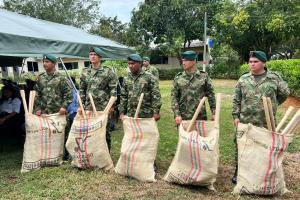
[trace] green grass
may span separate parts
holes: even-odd
[[[177,127],[176,129],[170,104],[171,101],[170,94],[171,81],[161,81],[160,86],[163,104],[161,111],[161,119],[158,123],[158,127],[160,132],[160,139],[157,156],[157,162],[159,169],[157,183],[143,183],[136,180],[120,176],[112,172],[105,172],[101,170],[81,170],[71,167],[69,163],[63,165],[58,167],[45,168],[27,173],[23,174],[20,173],[22,158],[22,149],[12,145],[1,146],[0,151],[0,199],[120,199],[121,200],[134,199],[237,199],[229,193],[234,189],[230,182],[230,179],[233,173],[234,155],[234,146],[233,142],[234,134],[234,129],[231,116],[231,109],[232,105],[231,100],[234,89],[235,81],[214,80],[216,92],[221,92],[227,94],[222,98],[220,133],[220,170],[216,185],[217,192],[213,193],[204,188],[194,187],[187,187],[165,183],[162,179],[168,168],[175,154],[178,137]],[[118,160],[123,134],[121,122],[117,124],[118,130],[112,133],[112,158],[115,164]],[[300,152],[300,139],[297,135],[288,150],[292,152]],[[290,186],[290,187],[299,197],[300,183]],[[247,196],[243,196],[242,199],[256,199],[259,197]],[[285,109],[278,109],[282,112]]]

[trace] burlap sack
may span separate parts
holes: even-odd
[[[126,176],[133,177],[141,181],[155,182],[154,162],[156,155],[159,138],[159,134],[156,122],[153,118],[140,118],[136,119],[127,117],[125,117],[123,121],[124,135],[121,150],[121,154],[115,169],[116,173]]]
[[[49,166],[60,165],[62,162],[62,158],[64,146],[64,139],[66,123],[66,116],[64,115],[54,114],[42,116],[39,116],[31,114],[27,114],[25,117],[26,131],[26,138],[25,142],[24,147],[23,159],[21,172],[27,172],[31,170],[40,168],[45,166]]]
[[[238,156],[238,169],[237,184],[234,189],[233,193],[246,194],[273,195],[271,194],[284,194],[287,190],[285,186],[284,176],[282,164],[284,153],[288,145],[292,140],[292,136],[282,135],[270,131],[264,128],[260,128],[252,125],[253,124],[239,124],[237,130]]]
[[[82,116],[78,115],[75,117],[66,143],[66,147],[68,151],[72,157],[72,165],[73,165],[79,168],[103,168],[106,170],[112,169],[114,167],[108,148],[106,141],[106,127],[108,119],[108,115],[101,112],[97,112],[97,116],[93,116],[91,112],[87,112],[87,118],[83,120]]]
[[[179,139],[175,156],[164,178],[163,179],[168,182],[176,183],[186,185],[197,185],[206,186],[210,189],[214,190],[213,184],[216,180],[217,173],[218,169],[219,155],[219,147],[218,143],[219,137],[219,129],[215,127],[213,121],[196,121],[194,128],[191,132],[187,132],[186,130],[190,122],[191,121],[183,121],[179,128]]]

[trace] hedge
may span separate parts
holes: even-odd
[[[293,96],[300,97],[300,59],[293,59],[289,60],[275,60],[267,62],[267,68],[271,70],[271,71],[275,71],[282,75],[282,77],[288,84],[290,89]],[[249,71],[249,67],[248,64],[245,64],[240,67],[239,75],[241,75]]]

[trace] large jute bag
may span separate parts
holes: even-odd
[[[87,112],[86,118],[83,118],[81,115],[77,114],[74,120],[66,143],[66,147],[68,151],[72,157],[72,165],[73,165],[79,168],[103,168],[106,170],[112,169],[114,167],[108,148],[106,141],[106,127],[108,119],[107,113],[101,112],[97,112],[96,116],[91,112]]]
[[[237,128],[238,159],[238,169],[237,184],[234,189],[233,193],[246,194],[272,195],[275,194],[284,194],[287,190],[285,185],[282,161],[283,163],[284,153],[292,139],[292,135],[288,134],[283,135],[263,128],[257,127],[251,124],[239,124]]]
[[[122,143],[120,158],[119,159],[115,169],[115,172],[122,175],[132,177],[137,179],[141,181],[154,182],[156,181],[155,176],[154,167],[154,163],[157,151],[157,147],[159,139],[159,132],[154,118],[138,118],[124,117],[123,121],[124,135]]]
[[[189,132],[187,130],[190,121],[183,121],[179,128],[179,139],[175,156],[164,178],[165,181],[175,183],[187,185],[197,185],[206,186],[210,189],[213,189],[213,184],[216,180],[218,170],[219,154],[219,147],[218,143],[219,137],[219,128],[215,126],[215,122],[211,121],[197,121],[195,122],[193,130]]]
[[[66,123],[66,116],[64,115],[54,114],[38,116],[32,114],[34,101],[35,92],[34,91],[30,94],[29,107],[29,112],[27,108],[24,91],[21,91],[22,100],[24,104],[25,114],[26,138],[24,146],[23,159],[22,165],[21,172],[27,172],[34,169],[38,169],[45,166],[54,166],[62,164],[62,159],[64,147],[64,139]]]

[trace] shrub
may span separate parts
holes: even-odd
[[[282,75],[282,77],[288,84],[292,94],[294,96],[300,97],[300,86],[299,88],[300,80],[300,59],[293,59],[289,60],[275,60],[267,62],[267,66],[271,71],[275,71]],[[249,71],[249,69],[248,64],[245,64],[240,67],[239,75],[241,75]]]

